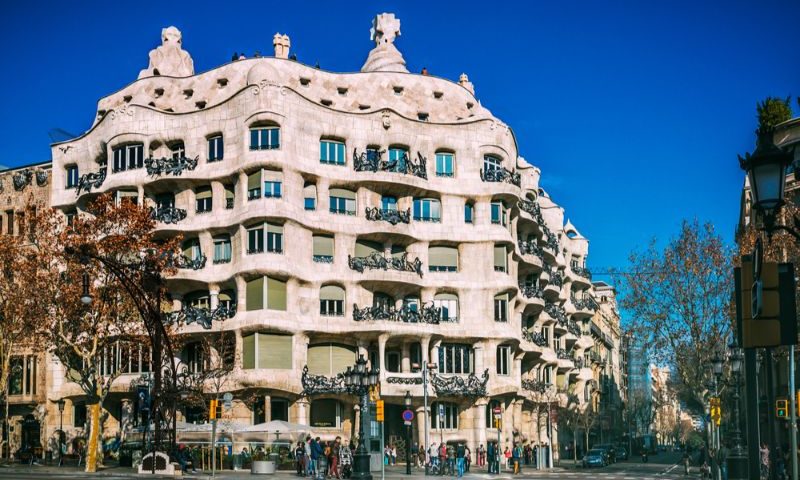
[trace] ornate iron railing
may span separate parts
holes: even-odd
[[[312,258],[314,262],[319,263],[333,263],[334,257],[331,255],[312,255],[314,256]]]
[[[148,175],[152,176],[167,175],[180,176],[185,170],[194,170],[198,164],[198,157],[192,158],[188,158],[184,156],[174,158],[170,157],[155,158],[151,157],[144,160],[145,167]]]
[[[554,303],[547,303],[544,308],[545,312],[552,318],[560,324],[567,325],[567,317],[564,308]]]
[[[525,255],[530,254],[542,258],[543,253],[541,248],[535,240],[530,240],[526,241],[520,240],[519,239],[518,244],[521,254]]]
[[[519,209],[528,213],[541,224],[541,210],[537,202],[530,200],[519,200],[517,204]]]
[[[386,379],[387,383],[391,384],[410,385],[419,385],[423,384],[423,378],[419,377],[387,377]]]
[[[157,221],[168,224],[175,224],[185,219],[187,216],[186,210],[170,206],[151,208],[150,211],[151,218]]]
[[[412,261],[408,261],[408,252],[404,253],[399,257],[387,257],[379,252],[374,252],[365,257],[355,257],[348,255],[348,264],[351,269],[362,273],[367,269],[389,270],[390,269],[399,271],[416,273],[421,277],[423,276],[421,259],[416,258]]]
[[[573,360],[573,357],[569,353],[567,350],[559,348],[560,349],[556,349],[556,355],[558,359],[567,360]]]
[[[350,392],[344,382],[344,376],[340,373],[333,377],[329,377],[322,375],[312,374],[308,372],[308,365],[304,366],[301,378],[301,382],[303,389],[302,394],[305,396],[316,394],[347,393]]]
[[[519,288],[522,294],[527,298],[536,298],[540,299],[543,298],[543,290],[537,286],[531,285],[520,284]]]
[[[577,357],[573,359],[574,364],[576,369],[580,369],[584,368],[584,358],[582,357]]]
[[[107,172],[107,168],[105,167],[96,172],[83,174],[79,179],[76,188],[76,196],[80,195],[82,191],[89,193],[94,189],[100,188],[106,178]]]
[[[523,379],[521,383],[522,388],[529,391],[542,394],[546,392],[551,389],[552,385],[543,382],[539,380]]]
[[[206,329],[211,328],[213,321],[222,321],[234,317],[237,312],[237,308],[236,304],[231,304],[230,306],[222,305],[213,310],[184,304],[180,310],[175,312],[170,312],[166,314],[167,321],[171,323],[182,322],[186,324],[196,323]]]
[[[591,280],[592,276],[590,271],[588,268],[579,266],[574,266],[571,268],[572,272],[581,277],[586,279]]]
[[[563,286],[564,277],[562,272],[551,268],[547,268],[546,272],[547,272],[549,277],[548,284],[552,285],[559,288]]]
[[[596,351],[589,351],[587,356],[589,360],[593,363],[601,363],[602,361],[601,357],[600,356]]]
[[[577,337],[583,336],[582,335],[582,331],[579,325],[573,320],[569,320],[567,324],[567,330],[571,333]]]
[[[501,167],[493,169],[488,169],[484,168],[480,170],[480,176],[483,182],[506,182],[519,187],[521,186],[521,178],[519,172],[511,171]]]
[[[548,347],[548,341],[541,332],[537,332],[529,329],[522,329],[522,335],[523,339],[527,340],[541,347]]]
[[[383,160],[382,157],[385,151],[366,151],[359,154],[355,148],[353,151],[353,160],[354,170],[358,172],[370,171],[375,172],[379,171],[408,174],[427,180],[426,159],[420,152],[417,152],[418,160],[415,162],[410,159],[407,153],[403,155],[403,158],[395,160]]]
[[[182,254],[174,257],[173,264],[176,268],[183,269],[187,269],[198,270],[204,268],[206,264],[207,260],[207,256],[202,254],[193,259],[186,255]]]
[[[232,198],[226,198],[225,208],[228,209],[233,209],[234,207],[234,199]]]
[[[388,321],[393,321],[407,323],[420,323],[435,324],[457,322],[457,319],[445,318],[441,318],[441,309],[432,305],[424,305],[417,309],[403,308],[399,309],[387,308],[380,306],[365,307],[361,308],[354,304],[353,307],[353,321],[375,321],[379,320]]]
[[[487,385],[489,377],[487,368],[479,379],[473,372],[466,377],[456,375],[450,376],[435,374],[431,377],[431,383],[437,396],[454,396],[474,398],[486,396],[487,392]]]
[[[405,211],[393,209],[383,209],[375,207],[371,208],[367,207],[365,210],[367,220],[374,221],[385,221],[393,225],[397,225],[399,223],[409,224],[411,214],[410,209],[405,210]]]
[[[587,310],[596,311],[598,307],[594,299],[588,296],[579,299],[571,295],[571,300],[574,307],[578,310]]]

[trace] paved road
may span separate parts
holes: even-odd
[[[619,463],[603,468],[586,469],[573,467],[568,461],[560,468],[549,471],[523,470],[522,475],[514,476],[509,473],[503,473],[499,475],[489,475],[482,471],[475,470],[464,476],[465,480],[481,479],[485,480],[536,479],[588,479],[611,480],[670,480],[685,479],[682,467],[676,465],[679,459],[678,454],[662,454],[651,458],[650,462],[644,464],[637,460]],[[142,478],[126,468],[110,468],[94,474],[86,474],[73,467],[62,468],[33,466],[34,467],[12,467],[0,468],[0,479],[35,479],[50,480],[73,479],[121,479]],[[386,479],[426,478],[421,472],[415,471],[410,478],[406,474],[403,466],[389,468],[386,474]],[[215,477],[220,480],[252,478],[248,472],[222,472]],[[281,472],[273,477],[277,480],[293,480],[299,478],[290,473]],[[208,474],[190,474],[183,478],[202,480],[211,478]],[[694,468],[689,478],[699,478],[698,471]],[[380,473],[374,475],[375,480],[380,480]],[[431,480],[435,480],[439,477],[426,477]]]

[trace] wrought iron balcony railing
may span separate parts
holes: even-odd
[[[562,272],[558,270],[555,270],[551,268],[547,268],[546,272],[548,273],[549,279],[548,284],[552,285],[559,288],[563,286],[564,277]]]
[[[572,272],[581,277],[586,279],[591,280],[592,276],[590,271],[588,268],[580,266],[572,266]]]
[[[393,225],[397,225],[399,223],[409,224],[411,215],[410,209],[405,210],[405,211],[393,209],[383,209],[375,207],[371,208],[367,207],[365,210],[367,220],[374,221],[385,221]]]
[[[587,355],[588,359],[593,363],[601,363],[602,361],[601,356],[595,351],[589,351]]]
[[[521,254],[525,255],[528,254],[536,256],[542,258],[543,253],[541,249],[535,240],[529,240],[527,241],[519,240],[518,243]]]
[[[437,374],[432,375],[431,379],[431,383],[438,397],[445,396],[452,396],[473,398],[486,396],[487,392],[487,385],[489,376],[487,368],[479,379],[474,373],[470,373],[467,377],[456,375],[448,376]]]
[[[541,332],[537,332],[526,328],[527,329],[523,329],[522,334],[523,339],[527,340],[541,347],[547,347],[549,344],[547,340]]]
[[[543,382],[539,380],[531,379],[523,379],[521,383],[522,389],[541,394],[545,393],[552,388],[552,385]]]
[[[423,380],[421,376],[409,377],[403,377],[391,376],[386,378],[387,383],[391,384],[410,385],[423,385]]]
[[[560,349],[556,349],[556,355],[558,359],[565,360],[573,360],[573,357],[564,349],[558,348]]]
[[[373,306],[361,308],[354,304],[353,307],[353,321],[391,321],[407,323],[425,323],[430,324],[451,323],[456,323],[459,319],[450,317],[442,318],[442,309],[431,305],[424,305],[416,309],[406,307],[399,309],[389,308],[382,306]]]
[[[569,332],[577,337],[583,336],[582,335],[582,331],[579,325],[573,320],[569,320],[567,324],[567,328],[568,332]]]
[[[520,284],[519,288],[522,294],[527,298],[532,298],[543,299],[543,290],[535,285]]]
[[[237,305],[234,303],[230,305],[219,305],[216,309],[212,310],[207,308],[196,307],[186,304],[178,311],[174,312],[170,312],[166,314],[167,321],[171,323],[180,322],[187,324],[196,323],[206,329],[211,328],[213,321],[219,321],[228,319],[234,317],[237,312]]]
[[[537,202],[530,200],[519,200],[517,204],[519,209],[526,212],[532,216],[536,220],[541,224],[541,210]]]
[[[227,256],[229,257],[215,258],[212,263],[215,264],[223,264],[230,263],[231,261],[231,257]]]
[[[362,273],[367,269],[389,270],[390,269],[399,271],[416,273],[421,277],[423,276],[421,259],[416,258],[412,261],[408,261],[408,252],[404,253],[399,257],[387,257],[379,252],[374,252],[365,257],[355,257],[348,255],[348,264],[351,269]]]
[[[145,167],[148,175],[153,176],[167,175],[180,176],[186,170],[194,170],[197,166],[199,157],[191,158],[181,156],[177,157],[148,158],[144,160]]]
[[[179,255],[174,257],[173,264],[176,268],[183,269],[187,269],[198,270],[204,268],[206,264],[207,260],[207,256],[202,254],[194,258],[191,258],[186,255]]]
[[[358,172],[363,172],[367,171],[376,172],[388,172],[405,174],[409,174],[427,180],[426,159],[420,152],[417,152],[417,162],[413,161],[409,158],[408,154],[404,154],[402,158],[394,160],[383,160],[382,157],[385,151],[365,151],[359,154],[355,148],[353,154],[353,160],[354,170]]]
[[[585,296],[579,299],[571,295],[571,300],[574,307],[578,310],[586,310],[597,311],[598,306],[594,299],[589,296]]]
[[[545,312],[552,318],[558,322],[558,323],[566,326],[567,322],[567,317],[564,308],[554,303],[547,303],[544,308]]]
[[[501,167],[497,168],[491,169],[484,168],[480,170],[480,176],[483,182],[505,182],[520,187],[521,185],[521,178],[519,172],[511,171]]]
[[[584,368],[584,358],[582,357],[577,357],[573,359],[574,363],[576,369],[580,369]]]
[[[91,192],[92,189],[100,188],[106,179],[107,172],[107,168],[105,166],[97,172],[84,174],[79,178],[76,189],[76,196],[79,195],[83,191],[87,193]]]
[[[304,366],[301,378],[301,382],[303,389],[303,395],[347,393],[350,391],[344,381],[344,375],[340,373],[333,377],[328,377],[324,375],[312,374],[308,372],[308,365]]]
[[[227,209],[233,209],[234,207],[234,199],[232,198],[226,198],[225,207]]]
[[[331,255],[313,255],[313,261],[317,263],[333,263],[334,257]]]
[[[171,224],[175,224],[183,220],[187,217],[187,213],[185,209],[176,208],[172,206],[163,206],[161,207],[151,208],[150,211],[151,218],[162,223]]]

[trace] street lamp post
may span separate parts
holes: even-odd
[[[405,421],[406,433],[406,475],[411,475],[411,421]],[[411,396],[410,391],[407,391],[404,397],[404,403],[406,410],[410,410],[411,406]]]
[[[64,440],[63,421],[63,413],[65,406],[65,401],[63,398],[56,401],[60,416],[59,439],[58,447],[59,449],[58,455],[59,459],[59,466],[63,465],[62,464],[63,458],[63,444]]]
[[[724,359],[718,354],[712,359],[712,365],[715,382],[714,381],[715,397],[719,397],[719,385],[723,369]],[[713,445],[716,450],[719,450],[720,446],[720,435],[719,426],[712,418],[712,423],[714,426],[714,434]],[[722,466],[717,464],[716,467],[715,478],[720,478]],[[717,460],[715,459],[712,461],[716,464]]]
[[[359,427],[359,443],[354,457],[353,472],[353,478],[361,480],[372,480],[372,476],[370,472],[370,455],[367,448],[365,434],[367,417],[366,413],[369,408],[369,392],[370,388],[378,384],[379,371],[377,367],[367,368],[367,360],[360,354],[358,359],[353,367],[348,367],[344,375],[344,384],[349,392],[360,397],[361,409],[361,421]]]
[[[729,478],[736,479],[748,478],[748,464],[747,455],[742,446],[742,441],[740,425],[740,404],[741,373],[743,362],[743,356],[741,351],[734,342],[729,346],[730,354],[730,363],[732,375],[733,390],[732,395],[732,424],[730,432],[730,441],[732,445],[732,450],[728,460],[729,474]]]

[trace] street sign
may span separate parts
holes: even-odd
[[[402,412],[402,417],[405,422],[409,422],[409,423],[413,420],[414,416],[414,412],[409,409],[407,409]]]
[[[225,409],[229,410],[232,408],[232,404],[233,396],[230,392],[226,392],[223,396],[223,398]]]
[[[498,406],[493,408],[493,412],[494,416],[496,419],[500,419],[502,416],[502,411],[501,407]]]
[[[381,422],[385,421],[384,420],[384,401],[382,400],[377,400],[376,405],[376,421]]]

